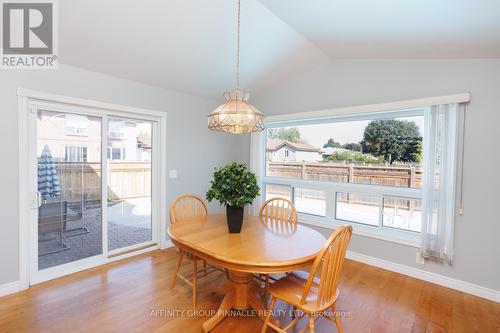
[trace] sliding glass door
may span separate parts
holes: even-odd
[[[144,120],[139,117],[129,118],[99,110],[54,104],[32,107],[30,125],[33,131],[30,149],[31,171],[32,178],[30,186],[36,196],[30,235],[31,261],[30,268],[31,280],[35,283],[107,262],[111,258],[158,245],[159,223],[158,209],[160,187],[153,184],[159,168],[153,163],[156,157],[155,137],[159,123],[147,116]]]
[[[37,185],[39,200],[37,228],[38,269],[41,270],[96,256],[103,253],[102,231],[101,178],[101,128],[102,118],[94,116],[73,114],[46,110],[37,110]]]
[[[107,183],[107,195],[108,209],[107,213],[108,237],[108,250],[114,252],[153,241],[152,204],[152,152],[153,148],[152,141],[153,124],[150,122],[124,118],[108,117],[107,153],[108,172]]]

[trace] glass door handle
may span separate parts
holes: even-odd
[[[40,192],[38,191],[34,192],[36,193],[36,207],[34,208],[39,208],[42,204],[42,196]]]
[[[38,191],[36,191],[32,193],[32,197],[31,197],[29,205],[31,208],[32,209],[37,209],[41,206],[42,202],[42,197],[40,192]]]

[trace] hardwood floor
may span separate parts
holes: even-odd
[[[0,332],[111,332],[115,333],[126,332],[201,332],[201,323],[218,307],[223,295],[213,294],[211,289],[224,283],[226,275],[215,273],[199,280],[197,313],[193,313],[191,306],[191,288],[180,281],[171,292],[168,287],[168,282],[175,267],[177,256],[174,249],[164,251],[158,251],[103,266],[37,285],[20,293],[0,298]],[[422,281],[352,261],[347,261],[343,272],[338,310],[347,312],[347,316],[341,319],[346,332],[500,332],[500,304]],[[259,332],[262,323],[258,318],[250,317],[227,318],[213,332],[250,333]],[[325,319],[318,319],[315,332],[336,332],[334,325]],[[284,304],[279,304],[277,310],[288,310]],[[282,322],[287,320],[287,315],[280,318]],[[182,269],[189,270],[191,266],[187,265]]]

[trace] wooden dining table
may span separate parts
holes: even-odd
[[[218,266],[225,268],[229,271],[229,282],[223,287],[225,295],[216,314],[202,324],[203,332],[209,332],[228,315],[231,309],[241,310],[252,308],[259,314],[264,314],[265,307],[259,294],[259,286],[253,277],[255,273],[266,274],[288,272],[306,267],[312,264],[325,241],[325,237],[315,230],[302,225],[285,223],[255,216],[245,216],[241,233],[229,233],[225,214],[209,214],[204,219],[200,218],[188,219],[181,223],[170,226],[168,230],[168,235],[176,246]]]

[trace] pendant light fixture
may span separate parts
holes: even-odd
[[[238,0],[237,29],[237,45],[236,68],[236,90],[232,92],[225,92],[223,95],[226,99],[224,103],[217,108],[208,115],[208,128],[212,130],[236,134],[243,134],[265,130],[264,119],[264,115],[252,105],[247,102],[250,95],[239,90],[240,78],[239,72],[240,58],[240,17],[241,7],[240,0]]]

